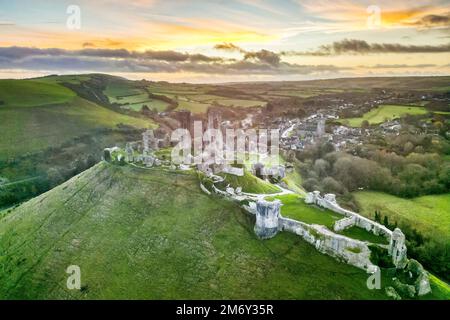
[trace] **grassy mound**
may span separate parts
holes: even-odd
[[[216,186],[220,189],[225,190],[226,186],[229,185],[234,188],[241,187],[243,192],[249,193],[266,194],[276,193],[281,191],[278,187],[255,176],[248,171],[244,171],[244,176],[237,176],[229,174],[219,174],[225,178],[225,181]]]
[[[297,236],[289,233],[281,233],[269,241],[259,241],[253,233],[254,217],[243,212],[233,203],[203,194],[198,186],[197,178],[195,174],[170,172],[159,169],[144,170],[131,167],[117,167],[101,163],[54,189],[23,204],[9,213],[0,214],[0,298],[49,299],[79,299],[140,298],[156,299],[177,298],[197,299],[208,298],[237,298],[336,299],[385,299],[382,291],[369,291],[366,286],[367,273],[321,254]],[[65,288],[68,275],[64,272],[69,265],[81,266],[82,291],[71,291]]]

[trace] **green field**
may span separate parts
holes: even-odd
[[[246,107],[265,106],[266,102],[256,99],[234,99],[223,96],[220,96],[216,94],[210,94],[207,92],[215,87],[212,85],[204,85],[200,86],[189,84],[180,84],[156,83],[149,86],[148,89],[153,93],[159,95],[163,95],[177,102],[179,111],[180,109],[188,110],[194,113],[205,113],[211,105],[216,104],[231,107]]]
[[[406,223],[437,241],[450,242],[450,194],[423,196],[411,199],[405,199],[383,193],[377,192],[364,191],[354,193],[355,198],[361,209],[361,214],[373,219],[375,210],[379,210],[382,215],[387,215],[391,223],[395,221],[399,223]]]
[[[366,113],[362,117],[356,118],[352,118],[342,119],[339,121],[343,124],[348,125],[353,127],[357,127],[361,126],[362,122],[366,120],[371,124],[379,124],[391,120],[399,118],[402,116],[407,114],[412,115],[422,115],[428,112],[424,107],[412,106],[390,105],[381,105],[374,109],[373,109]]]
[[[154,110],[156,109],[157,112],[161,112],[167,109],[169,105],[169,103],[158,99],[150,98],[147,92],[144,90],[135,86],[132,82],[126,82],[123,81],[119,82],[113,82],[109,84],[104,91],[104,93],[108,98],[110,103],[116,103],[120,105],[125,109],[130,109],[136,111],[140,111],[145,104],[149,109]]]
[[[47,83],[38,81],[24,80],[0,80],[0,110],[6,107],[33,107],[37,106],[58,104],[70,102],[75,98],[76,94],[69,89],[61,85],[54,83]]]
[[[124,124],[140,128],[155,127],[154,123],[150,120],[132,117],[118,113],[76,96],[74,92],[58,84],[24,80],[11,81],[7,80],[0,80],[0,91],[3,90],[0,100],[6,101],[6,105],[0,105],[0,117],[2,125],[2,133],[0,137],[0,159],[3,159],[41,150],[51,147],[57,147],[66,141],[82,134],[86,134],[95,130],[105,128],[116,128],[118,124]],[[22,90],[29,90],[25,96]]]
[[[366,286],[367,274],[363,271],[339,262],[323,254],[294,234],[281,233],[269,241],[259,241],[253,233],[254,219],[230,202],[209,197],[200,191],[196,175],[168,172],[156,169],[145,170],[128,167],[115,167],[102,163],[52,190],[23,204],[9,213],[3,213],[0,223],[0,298],[9,299],[200,299],[381,299],[387,298],[382,291],[369,291]],[[64,270],[70,265],[81,266],[82,291],[69,291],[66,287],[67,275]]]

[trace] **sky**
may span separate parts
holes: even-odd
[[[205,82],[300,80],[345,77],[375,76],[450,75],[450,1],[434,0],[399,1],[389,0],[356,1],[352,0],[177,0],[131,0],[127,1],[105,0],[88,1],[84,0],[0,0],[0,78],[23,78],[54,74],[75,74],[97,72],[119,75],[132,79],[179,82]]]

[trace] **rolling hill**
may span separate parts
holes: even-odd
[[[3,102],[0,106],[0,117],[2,124],[2,133],[0,137],[0,160],[53,147],[59,146],[68,140],[72,139],[76,136],[104,128],[115,128],[120,124],[128,125],[140,128],[155,126],[153,122],[147,119],[137,118],[115,112],[109,109],[77,96],[75,92],[57,83],[29,80],[0,80],[0,98]]]

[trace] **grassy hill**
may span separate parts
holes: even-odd
[[[25,80],[0,80],[0,94],[1,108],[8,107],[30,107],[46,105],[52,105],[59,104],[71,101],[76,95],[73,91],[55,83],[46,83],[37,81]]]
[[[282,233],[267,241],[258,240],[253,231],[254,219],[230,202],[206,195],[200,191],[196,175],[191,173],[177,173],[155,169],[146,170],[126,166],[118,167],[101,163],[50,191],[23,204],[10,212],[3,211],[0,216],[0,299],[79,299],[140,298],[156,299],[177,298],[244,298],[329,299],[385,299],[383,291],[371,291],[366,288],[367,275],[362,271],[321,254],[294,234]],[[66,268],[70,265],[79,265],[81,269],[82,292],[66,290]]]
[[[280,192],[281,190],[276,186],[255,176],[246,170],[244,170],[244,176],[236,176],[231,174],[227,174],[221,173],[220,175],[226,179],[222,182],[217,184],[218,187],[223,190],[229,185],[234,188],[241,187],[243,192],[250,193],[255,193],[268,194]]]
[[[0,80],[0,100],[5,101],[0,107],[0,117],[2,124],[2,133],[0,137],[0,160],[45,149],[49,147],[55,147],[76,136],[104,128],[115,128],[119,123],[140,128],[155,126],[152,121],[120,114],[79,97],[71,90],[57,83],[27,80]]]

